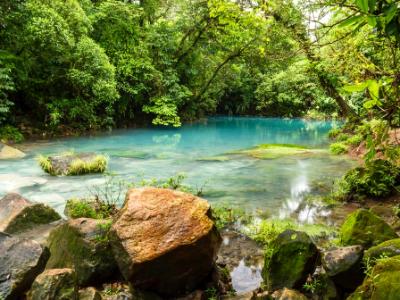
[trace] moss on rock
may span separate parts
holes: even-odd
[[[371,262],[372,262],[381,257],[391,257],[395,256],[400,255],[400,238],[396,239],[388,240],[376,246],[372,247],[366,251],[365,250],[364,256],[364,260]]]
[[[357,290],[346,299],[349,300],[398,300],[400,293],[400,256],[395,256],[395,257],[378,260],[376,265],[373,268],[370,275],[366,277],[362,285],[356,289]]]
[[[314,154],[320,152],[324,150],[312,149],[304,146],[291,144],[262,144],[253,148],[231,152],[230,154],[239,154],[248,156],[259,159],[275,159],[286,156],[301,155]]]
[[[387,240],[393,239],[398,237],[394,230],[383,220],[369,210],[359,209],[348,216],[340,229],[340,237],[342,245],[361,245],[367,248],[378,244]]]
[[[306,280],[308,275],[313,273],[315,269],[318,256],[318,252],[317,248],[310,238],[306,233],[292,230],[286,230],[270,243],[266,251],[264,268],[262,274],[268,288],[268,290],[275,290],[285,287],[290,288],[301,287]]]

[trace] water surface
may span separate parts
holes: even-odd
[[[330,182],[335,178],[342,175],[352,164],[347,160],[327,154],[304,157],[285,157],[269,160],[260,160],[249,157],[239,156],[227,161],[202,161],[201,159],[240,149],[248,148],[262,143],[299,144],[317,148],[327,148],[328,144],[327,133],[336,123],[321,121],[309,121],[298,119],[256,118],[241,117],[213,117],[201,122],[185,125],[180,128],[154,128],[119,130],[91,137],[67,138],[35,143],[27,143],[22,145],[28,156],[21,160],[0,161],[0,196],[12,191],[17,191],[29,199],[47,203],[62,213],[66,198],[88,196],[95,186],[104,183],[104,177],[100,175],[92,175],[73,177],[54,177],[46,175],[38,166],[34,158],[39,154],[53,154],[73,150],[79,152],[97,152],[106,154],[110,157],[109,170],[128,181],[144,178],[167,178],[181,172],[185,173],[187,177],[186,183],[198,189],[203,188],[206,198],[211,202],[222,202],[240,206],[248,210],[266,210],[277,216],[285,217],[298,208],[302,195],[310,190],[313,182],[318,181]],[[305,220],[311,220],[307,211],[298,215]]]

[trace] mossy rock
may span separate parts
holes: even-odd
[[[61,219],[61,217],[53,208],[41,203],[33,203],[16,193],[9,193],[0,200],[0,231],[12,234],[18,233],[29,230],[38,225],[50,223]]]
[[[63,300],[77,299],[78,293],[75,277],[75,273],[73,269],[64,268],[66,269],[50,269],[46,270],[37,277],[33,283],[30,291],[27,296],[27,300],[48,300],[52,299]]]
[[[301,156],[307,155],[324,152],[324,150],[315,149],[311,149],[307,147],[299,145],[289,144],[262,144],[253,148],[231,152],[228,154],[237,154],[244,155],[259,159],[275,159],[288,156],[296,156],[303,155]]]
[[[373,268],[370,275],[366,278],[361,286],[357,288],[355,292],[348,297],[347,300],[398,300],[400,296],[400,256],[397,256],[378,260],[376,264]]]
[[[45,172],[53,176],[64,175],[70,176],[79,175],[91,174],[98,173],[104,173],[107,167],[108,161],[106,156],[93,153],[82,153],[78,154],[70,153],[61,155],[44,157],[46,156],[39,156],[37,159],[40,166]]]
[[[48,245],[51,255],[45,269],[66,268],[71,268],[75,269],[78,285],[96,284],[100,284],[120,273],[117,272],[117,266],[112,254],[107,235],[111,222],[108,220],[98,220],[86,218],[80,218],[71,220],[53,230],[50,235],[48,241]]]
[[[317,248],[308,235],[303,232],[291,230],[286,230],[270,243],[266,251],[264,269],[263,267],[262,275],[269,291],[280,289],[285,287],[290,288],[302,287],[308,276],[314,272],[319,254]]]
[[[396,239],[390,240],[388,240],[376,246],[372,247],[366,251],[365,250],[364,256],[364,260],[369,260],[367,261],[372,262],[381,257],[391,257],[395,256],[400,255],[400,238]]]
[[[340,230],[340,235],[341,243],[346,246],[349,245],[361,245],[366,248],[379,244],[387,240],[393,239],[398,237],[394,230],[382,219],[370,211],[365,209],[360,209],[348,215]]]

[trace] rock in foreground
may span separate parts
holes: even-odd
[[[290,288],[302,287],[308,276],[314,272],[319,254],[317,248],[306,233],[292,230],[286,230],[270,243],[267,250],[263,272],[263,277],[267,285],[269,291],[280,289],[285,287]]]
[[[365,260],[369,260],[370,263],[372,263],[377,259],[381,257],[391,257],[395,256],[400,255],[400,238],[397,239],[389,240],[382,243],[367,250],[364,254],[364,258]]]
[[[64,224],[59,226],[51,232],[48,242],[51,256],[46,266],[47,269],[58,268],[75,268],[77,280],[80,285],[84,285],[93,283],[100,284],[106,280],[118,274],[117,270],[117,266],[113,257],[107,237],[108,230],[110,226],[110,221],[84,218],[70,220]]]
[[[154,291],[164,295],[174,295],[193,290],[198,285],[209,275],[213,267],[221,241],[221,238],[212,219],[210,219],[210,207],[207,201],[187,193],[165,189],[149,188],[133,189],[128,192],[125,204],[120,213],[110,232],[110,238],[115,258],[124,277],[135,287]]]
[[[64,269],[52,269],[46,270],[36,278],[28,295],[28,300],[51,300],[55,299],[60,300],[67,300],[76,299],[78,294],[75,279],[75,275],[74,270],[66,268]]]
[[[43,247],[38,243],[34,241],[25,239],[20,239],[15,237],[11,237],[3,233],[0,233],[0,299],[22,299],[22,294],[29,289],[36,276],[42,272],[44,268],[49,255],[48,249]]]
[[[378,260],[377,264],[373,268],[369,276],[367,276],[363,283],[347,300],[395,300],[399,299],[400,291],[400,256],[395,256],[395,257]]]
[[[327,251],[322,254],[322,264],[328,276],[330,276],[335,283],[341,287],[347,290],[354,291],[356,287],[361,284],[365,275],[362,265],[363,250],[362,246],[349,246]]]
[[[61,219],[60,215],[51,208],[50,207],[40,203],[32,203],[18,194],[14,193],[9,193],[0,200],[0,231],[13,234],[27,230],[41,224],[48,224],[54,221]]]
[[[41,156],[38,159],[39,164],[44,171],[49,174],[54,176],[61,175],[81,175],[95,173],[102,173],[106,170],[107,166],[107,159],[105,156],[94,153],[82,153],[78,154],[68,154],[56,156],[51,156],[47,157]]]
[[[382,219],[370,211],[363,209],[359,209],[348,216],[342,226],[340,232],[341,241],[343,245],[361,245],[367,248],[378,244],[387,240],[394,239],[398,237],[394,230]]]

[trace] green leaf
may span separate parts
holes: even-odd
[[[368,88],[371,98],[375,100],[378,100],[379,96],[379,91],[380,87],[378,82],[375,80],[369,80],[368,83]]]
[[[373,27],[376,27],[377,23],[377,21],[376,17],[372,16],[368,16],[367,19],[369,25]]]
[[[369,85],[368,81],[353,85],[347,85],[342,88],[345,92],[351,92],[349,93],[357,92],[361,92],[365,90],[368,86]]]
[[[369,5],[369,9],[372,13],[375,9],[376,5],[376,0],[370,0],[368,1]]]
[[[367,0],[356,0],[356,5],[359,7],[362,12],[367,13],[369,9],[369,1]]]
[[[364,19],[364,17],[359,15],[355,16],[353,16],[341,22],[338,27],[342,27],[341,28],[349,26],[355,25],[363,21]]]
[[[392,3],[389,7],[389,8],[385,10],[384,15],[385,13],[385,19],[386,23],[389,23],[394,17],[397,13],[398,9],[396,3]]]

